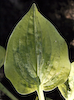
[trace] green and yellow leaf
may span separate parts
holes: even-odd
[[[49,91],[53,89],[58,86],[58,85],[63,83],[67,80],[70,70],[70,64],[68,56],[68,50],[67,45],[65,41],[60,35],[52,24],[45,18],[41,15],[37,9],[35,4],[34,3],[29,11],[21,20],[16,26],[11,35],[8,42],[6,54],[6,57],[4,65],[5,66],[4,68],[6,77],[10,80],[17,91],[21,94],[27,94],[37,91],[39,98],[39,100],[44,100],[42,91]]]

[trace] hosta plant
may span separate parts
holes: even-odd
[[[21,20],[16,26],[13,31],[8,41],[7,47],[5,60],[4,67],[5,74],[6,76],[11,82],[17,91],[19,93],[24,95],[29,94],[35,91],[37,91],[39,99],[40,100],[45,100],[44,96],[43,91],[50,91],[59,85],[63,83],[67,80],[70,70],[70,64],[68,56],[68,50],[67,45],[65,41],[60,35],[52,24],[45,18],[41,15],[37,9],[35,4],[34,3],[29,11]]]

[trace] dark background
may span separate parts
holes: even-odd
[[[31,6],[31,3],[32,5],[33,1],[35,1],[39,10],[43,16],[44,16],[55,26],[58,31],[66,41],[68,45],[69,53],[69,58],[72,63],[74,60],[74,1],[72,0],[0,0],[0,45],[1,45],[5,48],[6,48],[8,40],[9,37],[15,26],[19,21],[27,12]],[[24,96],[18,94],[12,86],[12,85],[6,78],[4,74],[4,70],[3,66],[0,70],[0,77],[2,84],[4,84],[15,96],[19,98],[19,100],[34,100],[36,95],[37,95],[36,92],[30,95]],[[45,93],[45,96],[49,97],[54,100],[64,100],[64,99],[60,93],[57,87],[55,90],[48,92]],[[0,91],[0,99],[3,100],[10,100],[4,93]]]

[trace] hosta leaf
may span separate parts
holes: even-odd
[[[47,91],[51,90],[56,87],[60,84],[65,82],[69,74],[70,68],[70,63],[68,57],[68,51],[67,46],[65,41],[59,34],[52,24],[38,12],[38,11],[35,4],[34,3],[29,11],[21,20],[17,25],[14,30],[9,39],[7,47],[5,63],[4,65],[5,67],[5,73],[6,77],[10,80],[18,92],[22,94],[27,94],[36,91],[38,92],[39,98],[40,100],[44,100],[42,90]]]
[[[5,50],[1,45],[0,48],[0,69],[4,63],[5,57]]]
[[[70,74],[67,81],[63,84],[59,85],[58,87],[60,91],[65,98],[67,100],[74,100],[74,62],[72,63],[71,64],[71,69]]]

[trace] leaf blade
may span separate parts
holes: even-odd
[[[7,47],[6,60],[5,58],[4,68],[6,77],[10,80],[18,92],[22,94],[28,94],[32,92],[36,91],[40,88],[38,87],[41,86],[42,91],[48,91],[53,89],[63,82],[65,82],[69,74],[70,70],[70,64],[68,56],[68,51],[66,43],[62,37],[61,37],[52,24],[41,15],[38,11],[35,5],[34,3],[30,10],[21,20],[17,25],[14,30],[9,39]],[[46,24],[46,28],[45,26]],[[65,59],[65,63],[64,61]],[[12,63],[12,67],[11,65]],[[60,65],[61,63],[61,67]],[[13,73],[14,71],[14,75]],[[64,79],[63,77],[64,75]],[[17,77],[14,77],[15,76]]]

